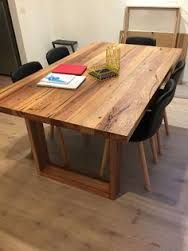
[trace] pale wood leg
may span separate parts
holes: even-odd
[[[144,173],[145,189],[146,187],[147,191],[151,191],[151,187],[150,178],[149,176],[147,164],[145,154],[143,142],[140,142],[138,145],[139,153],[141,161],[141,165],[143,169]]]
[[[65,163],[65,165],[69,166],[67,165],[69,165],[69,161],[68,154],[65,144],[63,133],[60,127],[57,127],[58,132],[60,136],[61,143],[63,156]]]
[[[156,148],[157,158],[158,158],[159,149],[158,144],[157,138],[157,134],[154,135],[154,136]]]
[[[169,127],[167,115],[166,110],[164,112],[164,123],[165,127],[166,135],[169,136]]]
[[[46,142],[43,124],[42,123],[27,119],[25,119],[27,129],[30,140],[32,152],[37,166],[37,169],[38,173],[44,169],[49,162],[49,156]]]
[[[50,137],[53,138],[54,138],[54,136],[55,126],[51,125],[50,128]]]
[[[109,156],[109,139],[105,139],[104,149],[102,159],[100,170],[100,176],[102,177],[104,173],[104,171],[106,164],[107,161]]]
[[[150,137],[150,142],[152,151],[153,159],[154,163],[157,163],[158,159],[156,145],[156,139],[154,135],[151,139]]]
[[[114,200],[115,199],[116,199],[120,191],[120,143],[117,141],[110,138],[109,150],[110,156],[109,155],[110,159],[109,163],[110,167],[110,198]]]
[[[158,148],[158,152],[161,156],[162,152],[161,149],[161,145],[160,132],[160,128],[156,135]]]

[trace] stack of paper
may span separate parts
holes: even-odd
[[[40,81],[37,85],[39,86],[54,87],[59,88],[74,89],[78,88],[80,84],[84,81],[86,77],[84,76],[80,76],[64,74],[50,73]]]

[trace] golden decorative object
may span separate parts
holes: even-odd
[[[120,68],[120,48],[117,46],[119,45],[111,45],[107,47],[106,52],[106,63],[102,65],[98,65],[94,66],[89,69],[89,74],[98,79],[101,80],[113,77],[118,76]]]
[[[120,48],[116,45],[111,45],[113,46],[108,46],[106,50],[106,66],[112,70],[118,73],[119,73],[120,67]]]

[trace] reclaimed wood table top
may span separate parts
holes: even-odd
[[[122,137],[127,140],[133,132],[144,112],[150,99],[162,83],[165,77],[174,67],[181,55],[181,49],[132,45],[119,44],[121,51],[121,69],[118,77],[100,82],[85,72],[86,80],[77,90],[69,90],[52,88],[40,87],[36,85],[38,81],[60,63],[73,64],[85,64],[88,68],[96,64],[101,64],[105,63],[105,51],[109,43],[102,42],[100,43],[93,43],[81,49],[60,61],[6,88],[0,90],[0,111],[10,114],[40,121],[46,123],[78,129],[85,129],[92,132],[97,132],[114,136]]]

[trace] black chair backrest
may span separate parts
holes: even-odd
[[[164,113],[164,111],[166,107],[172,100],[174,96],[176,88],[176,82],[172,79],[170,79],[165,86],[165,87],[162,94],[157,98],[150,108],[151,110],[152,111],[148,112],[148,116],[150,116],[150,118],[148,122],[149,123],[148,128],[149,128],[147,134],[148,132],[148,137],[152,137],[159,129],[161,125]]]
[[[181,61],[179,61],[178,64],[177,64],[175,69],[171,76],[171,78],[175,80],[177,85],[180,79],[182,74],[185,67],[185,61],[183,60]]]
[[[156,46],[156,40],[152,38],[148,37],[128,37],[126,41],[126,44],[130,44],[141,45]]]
[[[46,54],[46,58],[49,65],[54,63],[59,60],[69,55],[70,55],[69,50],[65,47],[58,47],[53,49],[52,49]]]
[[[43,68],[41,64],[38,62],[30,62],[28,63],[27,63],[19,67],[15,72],[11,73],[11,78],[13,82],[14,83],[34,73],[42,69]]]

